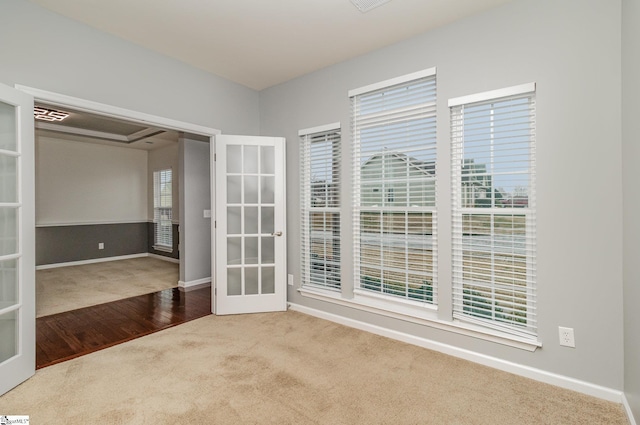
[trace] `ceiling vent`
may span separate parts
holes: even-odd
[[[390,1],[391,0],[350,0],[362,13],[365,13]]]
[[[68,117],[70,113],[55,110],[42,107],[38,106],[34,106],[34,118],[40,120],[48,121],[50,122],[57,121],[61,121]]]

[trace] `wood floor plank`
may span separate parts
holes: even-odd
[[[87,354],[211,314],[211,288],[208,287],[186,292],[175,288],[98,305],[42,317],[36,319],[36,369],[38,369]]]

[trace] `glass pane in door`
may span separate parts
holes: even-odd
[[[274,282],[273,267],[275,259],[274,254],[275,208],[275,158],[273,146],[227,145],[226,171],[227,253],[227,296],[236,296],[270,294],[274,293]],[[263,264],[269,264],[269,268],[264,269]]]
[[[18,207],[0,207],[0,256],[17,254],[18,248],[17,232],[18,220]]]
[[[18,201],[17,196],[17,167],[18,157],[0,154],[0,203],[15,203]]]
[[[0,315],[0,341],[3,341],[0,345],[0,363],[1,363],[17,355],[18,339],[18,313],[16,310]]]
[[[0,150],[17,151],[17,141],[16,122],[15,107],[6,103],[0,102]]]
[[[18,276],[17,269],[18,263],[16,259],[10,260],[0,261],[0,310],[15,305],[18,301]]]

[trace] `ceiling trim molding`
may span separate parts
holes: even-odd
[[[172,130],[196,134],[209,137],[221,134],[220,130],[199,125],[167,118],[96,102],[39,89],[18,84],[14,84],[15,88],[34,97],[36,101],[40,101],[52,105],[60,107],[65,107],[118,119],[126,120],[167,129]]]
[[[55,124],[35,121],[35,129],[44,130],[89,137],[104,139],[110,140],[123,143],[131,143],[127,136],[99,131],[73,127],[59,125]]]

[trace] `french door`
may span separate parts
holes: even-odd
[[[22,92],[0,84],[0,394],[3,394],[27,379],[35,373],[35,251],[34,144],[33,97]]]
[[[215,139],[215,183],[215,230],[214,313],[219,315],[276,311],[286,311],[286,245],[285,222],[285,142],[284,138],[218,135]]]

